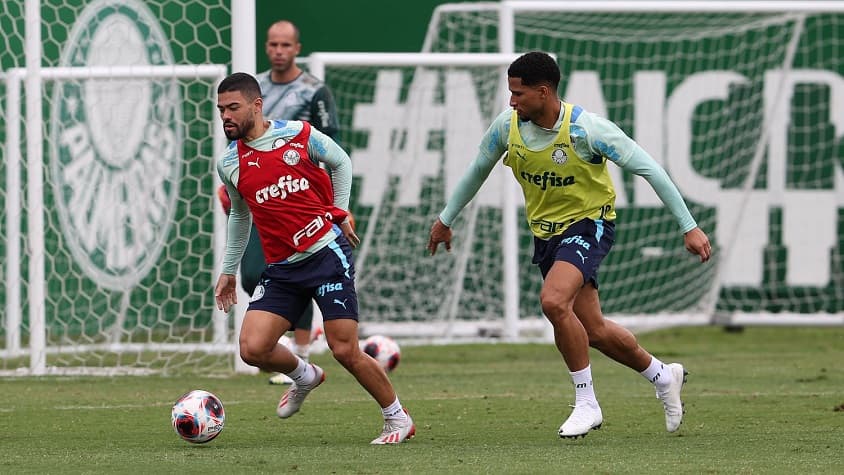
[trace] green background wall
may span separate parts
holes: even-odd
[[[370,0],[364,2],[346,1],[283,2],[276,0],[256,0],[257,62],[258,71],[269,69],[269,64],[263,51],[263,45],[267,28],[274,22],[281,19],[288,19],[297,24],[301,30],[302,56],[318,51],[355,52],[416,52],[421,50],[427,27],[433,11],[438,5],[451,2],[440,0],[414,0],[410,1]]]

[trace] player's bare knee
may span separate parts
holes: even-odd
[[[256,366],[260,367],[263,363],[267,361],[272,350],[272,346],[268,346],[248,339],[240,339],[240,356],[243,361],[252,366]]]
[[[573,318],[574,314],[572,310],[571,302],[556,298],[551,298],[541,294],[540,299],[541,307],[543,312],[553,325],[566,318]]]
[[[254,366],[260,366],[263,360],[262,355],[259,353],[251,350],[249,346],[241,343],[240,348],[240,356],[243,361],[249,365]]]
[[[355,358],[360,351],[354,344],[346,342],[339,343],[335,342],[331,347],[331,350],[334,357],[340,364],[347,368],[353,364]]]

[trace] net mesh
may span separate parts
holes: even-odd
[[[147,1],[100,0],[92,2],[46,0],[41,3],[43,130],[43,172],[45,292],[43,301],[29,302],[30,251],[23,253],[19,275],[5,275],[20,282],[21,305],[17,312],[18,327],[6,311],[0,317],[0,371],[23,371],[30,365],[31,306],[44,308],[47,371],[89,373],[130,371],[167,373],[224,370],[232,368],[232,336],[227,324],[213,324],[214,214],[221,212],[214,200],[215,116],[215,87],[219,77],[187,73],[165,77],[88,77],[75,79],[59,75],[56,68],[146,68],[230,62],[230,13],[228,1],[157,0]],[[10,0],[0,5],[0,63],[7,79],[25,65],[23,0]],[[19,219],[22,243],[29,243],[31,214],[35,212],[24,199],[22,209],[7,209],[10,190],[3,186],[3,236],[0,245],[6,270],[10,223]],[[22,180],[26,187],[27,141],[9,142],[6,126],[0,128],[6,158],[16,149],[21,157]],[[1,92],[3,125],[15,122],[25,131],[22,110],[9,110],[6,81]],[[5,183],[7,167],[3,167],[1,180]]]
[[[842,312],[841,139],[844,124],[833,110],[842,88],[841,40],[843,31],[841,14],[761,13],[702,13],[698,14],[516,11],[515,51],[543,50],[556,55],[563,74],[560,96],[617,123],[665,167],[679,187],[701,227],[710,235],[716,250],[713,264],[701,265],[685,251],[677,224],[645,180],[608,165],[617,189],[619,214],[615,247],[602,266],[600,276],[603,309],[610,317],[668,317],[680,325],[694,316],[746,312],[769,315]],[[326,79],[340,102],[344,145],[351,151],[358,179],[356,219],[372,234],[361,252],[360,293],[367,320],[428,322],[432,332],[449,332],[440,323],[501,321],[503,304],[501,234],[502,166],[497,167],[470,209],[465,210],[455,226],[454,255],[427,257],[424,250],[430,225],[457,179],[475,155],[480,136],[495,114],[508,107],[498,88],[503,82],[499,69],[474,70],[456,81],[456,74],[415,68],[392,72],[361,66],[338,66],[326,70]],[[498,52],[500,31],[497,9],[472,11],[438,10],[425,43],[429,52]],[[519,216],[519,316],[525,320],[541,315],[537,299],[542,280],[530,262],[532,248],[521,210]]]

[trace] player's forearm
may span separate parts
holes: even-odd
[[[469,166],[466,172],[459,181],[454,191],[448,201],[444,210],[440,213],[439,218],[442,223],[450,227],[460,212],[472,199],[477,193],[482,185],[489,175],[497,160],[491,159],[483,154],[479,154],[476,158]]]
[[[336,168],[332,169],[331,178],[334,194],[334,206],[344,210],[349,210],[352,181],[352,170],[351,161],[349,160]]]
[[[697,224],[689,211],[681,194],[662,167],[640,147],[636,145],[629,159],[621,167],[646,179],[662,201],[676,219],[683,234],[695,228]]]

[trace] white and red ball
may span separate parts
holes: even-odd
[[[171,422],[174,429],[181,438],[191,443],[201,444],[211,441],[223,430],[225,418],[225,411],[222,403],[218,397],[208,391],[200,390],[192,390],[179,398],[173,406],[171,414]]]
[[[364,340],[361,345],[364,352],[375,359],[387,372],[393,371],[399,363],[401,356],[400,347],[392,338],[382,335],[373,335]]]

